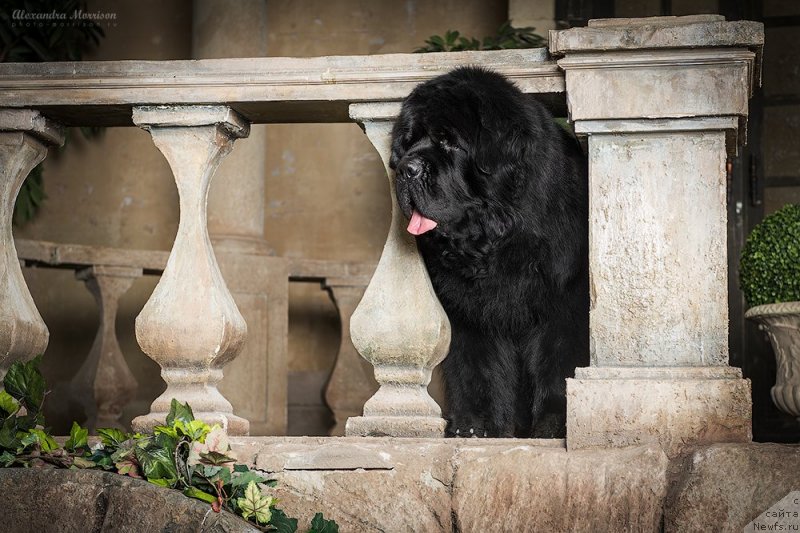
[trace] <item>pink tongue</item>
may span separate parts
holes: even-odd
[[[437,222],[427,218],[420,214],[417,210],[413,210],[412,216],[408,225],[407,230],[410,233],[414,235],[421,235],[431,230],[437,226]]]

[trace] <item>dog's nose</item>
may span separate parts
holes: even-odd
[[[406,162],[400,166],[399,171],[404,176],[409,179],[414,179],[420,176],[422,172],[422,162],[416,159],[413,159]]]

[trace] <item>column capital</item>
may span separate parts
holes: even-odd
[[[749,100],[756,84],[760,84],[761,50],[763,46],[763,24],[749,21],[727,22],[718,14],[684,17],[657,17],[642,19],[605,19],[590,21],[588,27],[550,32],[550,53],[561,58],[557,63],[565,72],[569,113],[579,133],[602,133],[580,125],[580,121],[631,120],[645,122],[657,119],[670,119],[676,127],[684,119],[738,117],[738,122],[731,124],[715,124],[729,133],[729,140],[736,140],[740,146],[745,143]],[[736,143],[728,146],[728,153],[735,154]]]
[[[248,136],[250,131],[250,123],[230,107],[216,105],[164,106],[142,106],[133,108],[132,121],[138,126],[148,131],[156,127],[194,127],[215,125],[221,128],[232,138],[243,138]]]
[[[38,111],[27,109],[22,109],[0,108],[0,131],[28,133],[46,145],[55,145],[59,146],[63,145],[65,139],[63,126],[45,117]]]

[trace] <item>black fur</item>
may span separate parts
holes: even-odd
[[[391,167],[396,170],[396,194],[401,208],[409,219],[415,210],[438,225],[416,238],[436,292],[453,326],[450,352],[443,363],[448,436],[486,435],[494,437],[563,435],[565,408],[565,378],[574,374],[575,366],[588,364],[588,233],[587,162],[578,144],[536,100],[524,95],[503,76],[483,69],[463,67],[419,85],[404,102],[393,132]]]

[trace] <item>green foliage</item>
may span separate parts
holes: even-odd
[[[45,21],[27,24],[13,19],[14,10],[23,9],[31,13],[65,13],[69,16],[76,11],[88,11],[86,0],[25,0],[24,2],[3,0],[0,3],[0,62],[80,61],[87,50],[98,45],[105,35],[101,27],[91,20],[82,20],[77,24],[61,24],[56,21]],[[14,225],[21,225],[31,220],[38,211],[46,197],[44,190],[42,175],[42,165],[37,165],[31,172],[23,184],[18,195],[13,217]],[[98,136],[103,129],[94,127],[79,128],[86,139]]]
[[[789,204],[768,216],[751,231],[742,250],[739,268],[740,286],[750,306],[793,301],[800,301],[800,204]]]
[[[416,49],[415,52],[421,53],[438,52],[451,52],[469,50],[491,50],[533,48],[546,46],[546,39],[534,32],[535,28],[531,27],[514,28],[509,21],[505,21],[498,29],[495,35],[485,37],[482,42],[475,38],[462,36],[459,31],[448,30],[444,36],[434,35],[425,41],[425,46]]]
[[[45,397],[46,385],[38,367],[40,356],[28,363],[15,362],[6,374],[0,394],[0,467],[52,467],[102,469],[145,480],[159,486],[180,490],[184,495],[208,503],[216,513],[224,509],[237,514],[260,529],[282,533],[296,533],[298,520],[286,516],[275,504],[277,500],[264,492],[277,483],[242,464],[237,464],[226,433],[218,425],[210,426],[195,418],[189,405],[173,400],[165,425],[156,427],[153,434],[132,434],[113,428],[97,429],[101,441],[90,447],[87,430],[76,423],[72,424],[69,436],[62,449],[43,425],[42,406]],[[309,533],[338,533],[338,525],[317,513],[312,521]]]

